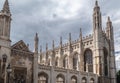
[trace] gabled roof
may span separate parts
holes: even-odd
[[[25,41],[21,40],[19,41],[13,45],[12,44],[12,49],[20,50],[23,51],[30,52],[28,46],[23,42]]]

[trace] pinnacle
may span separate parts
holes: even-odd
[[[71,41],[71,33],[69,33],[69,41]]]
[[[35,41],[38,41],[38,33],[36,33],[35,37]]]
[[[60,45],[62,45],[62,35],[60,38]]]
[[[6,0],[3,7],[3,11],[4,11],[8,13],[10,13],[9,3],[8,0]]]
[[[110,22],[111,21],[109,15],[108,18],[108,22]]]
[[[55,45],[54,44],[54,39],[53,42],[53,49]]]
[[[80,39],[82,36],[82,29],[80,27]]]
[[[98,6],[98,1],[96,0],[95,5]]]

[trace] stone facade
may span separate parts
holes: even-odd
[[[116,70],[115,63],[114,49],[114,45],[113,28],[112,23],[109,16],[106,25],[106,30],[102,30],[102,18],[100,8],[97,1],[95,2],[95,6],[93,10],[93,32],[91,35],[84,37],[82,35],[82,30],[80,29],[79,39],[72,41],[71,34],[70,32],[69,35],[69,42],[65,44],[62,43],[62,37],[60,37],[60,45],[57,47],[56,48],[53,41],[52,49],[48,49],[48,45],[46,43],[46,52],[42,52],[42,46],[40,49],[40,54],[38,51],[38,43],[39,41],[38,34],[36,34],[34,42],[35,42],[34,46],[35,50],[34,52],[31,52],[28,47],[22,40],[18,42],[13,45],[11,45],[10,37],[10,33],[11,15],[9,7],[8,0],[6,0],[3,9],[0,13],[0,83],[6,83],[8,78],[7,74],[6,69],[9,63],[11,65],[12,71],[10,75],[10,79],[11,83],[19,83],[20,81],[23,83],[116,83],[116,78],[115,74]]]

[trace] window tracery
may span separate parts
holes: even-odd
[[[63,60],[63,67],[66,68],[67,68],[68,62],[67,56],[65,56]]]
[[[93,72],[93,62],[92,51],[89,49],[88,48],[85,52],[84,57],[84,70],[89,72]]]
[[[78,55],[77,52],[74,56],[73,54],[73,69],[77,69],[78,63]]]

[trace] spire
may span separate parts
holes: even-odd
[[[46,43],[46,51],[48,51],[48,43]]]
[[[35,38],[34,42],[35,40],[35,52],[38,52],[38,44],[39,38],[38,37],[38,33],[36,33]]]
[[[80,51],[82,54],[82,29],[80,27]]]
[[[10,13],[9,3],[8,0],[5,0],[4,6],[3,7],[3,11],[7,13]]]
[[[71,42],[71,33],[69,33],[69,42]]]
[[[109,15],[108,17],[108,22],[111,22]]]
[[[102,20],[100,8],[98,4],[98,1],[96,0],[94,9],[93,10],[93,30],[98,29],[100,28],[102,31]]]
[[[80,35],[79,36],[81,41],[82,39],[82,29],[80,27]]]
[[[95,3],[94,11],[99,11],[100,9],[99,4],[98,6],[98,1],[96,0]]]
[[[110,28],[111,28],[112,24],[112,23],[109,16],[108,15],[107,23],[107,27]]]
[[[112,35],[113,37],[113,28],[112,23],[109,16],[108,17],[106,25],[106,34],[108,38],[112,40],[113,39]]]
[[[96,6],[98,6],[98,1],[96,0],[95,5]]]
[[[60,44],[62,47],[62,37],[60,37]]]
[[[52,45],[53,50],[54,50],[55,44],[54,43],[54,39]]]

